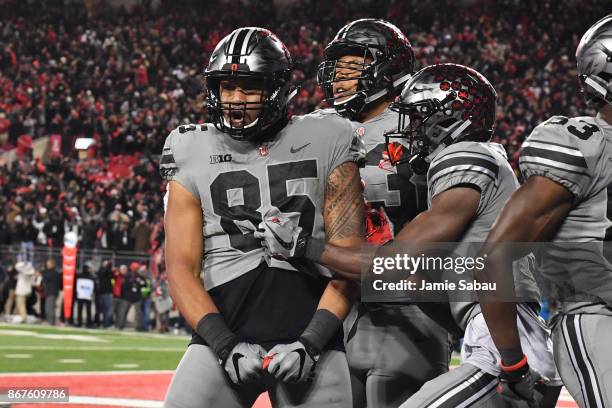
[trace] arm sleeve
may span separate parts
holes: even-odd
[[[519,168],[525,180],[532,176],[543,176],[562,185],[570,191],[576,199],[580,199],[586,195],[590,181],[589,169],[577,137],[569,133],[568,128],[575,120],[559,117],[554,117],[535,128],[531,134],[522,145],[519,161]]]
[[[481,195],[478,210],[480,214],[492,196],[498,185],[499,166],[496,159],[490,151],[476,143],[471,146],[463,144],[452,145],[443,152],[441,156],[433,161],[428,172],[428,184],[430,200],[439,194],[454,187],[461,186],[472,187],[480,191]]]
[[[188,135],[181,135],[174,130],[166,139],[159,164],[160,174],[162,178],[168,181],[175,181],[179,183],[194,195],[198,200],[200,199],[196,184],[193,180],[193,176],[190,172],[188,164],[189,151],[188,142]]]

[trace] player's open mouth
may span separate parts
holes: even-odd
[[[245,125],[245,121],[246,117],[244,110],[235,110],[231,109],[229,113],[229,118],[230,122],[233,127],[240,127]]]

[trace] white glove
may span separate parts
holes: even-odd
[[[232,381],[237,384],[250,382],[255,380],[263,374],[262,365],[262,361],[266,354],[265,349],[259,345],[242,342],[236,345],[231,351],[223,366]]]
[[[254,233],[254,237],[260,239],[265,252],[269,256],[276,259],[285,260],[302,257],[304,255],[308,241],[308,234],[304,233],[302,229],[298,224],[299,217],[295,216],[293,217],[282,215],[275,207],[264,215],[263,220],[258,226],[258,230]]]
[[[277,345],[270,350],[265,358],[267,360],[264,366],[271,375],[279,381],[295,383],[306,381],[311,379],[318,356],[313,356],[308,353],[303,343],[299,341],[293,343]]]

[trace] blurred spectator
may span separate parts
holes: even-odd
[[[76,275],[76,290],[77,312],[77,317],[75,325],[78,327],[82,326],[83,322],[82,318],[83,308],[85,308],[86,318],[86,327],[92,327],[92,302],[95,289],[95,281],[91,271],[92,264],[88,261],[83,267],[83,272]]]
[[[173,303],[170,297],[168,288],[167,275],[165,271],[158,274],[158,276],[153,287],[154,311],[155,311],[156,325],[157,330],[161,333],[167,332],[169,328],[169,313],[172,308]]]
[[[134,244],[133,250],[140,252],[148,252],[151,246],[151,235],[152,229],[149,223],[146,218],[146,212],[141,219],[137,222],[132,231],[132,237]]]
[[[12,315],[13,310],[15,303],[15,291],[17,282],[17,278],[18,272],[13,264],[8,271],[8,279],[5,285],[4,290],[5,297],[4,309],[4,313],[6,317]]]
[[[147,267],[144,264],[138,267],[138,284],[140,287],[141,298],[138,307],[138,318],[137,331],[148,331],[150,326],[151,300],[152,283],[148,275]]]
[[[122,264],[120,267],[113,270],[113,318],[115,325],[117,325],[119,306],[121,302],[121,296],[123,283],[128,273],[128,269],[126,265]]]
[[[0,265],[0,311],[3,311],[5,302],[6,301],[4,287],[5,289],[6,284],[8,281],[8,275],[5,269],[1,263]]]
[[[35,273],[35,269],[30,262],[19,261],[15,266],[17,273],[17,278],[15,290],[15,300],[17,312],[19,319],[15,321],[18,322],[25,323],[27,319],[28,312],[27,314],[26,300],[32,293],[33,280]]]
[[[97,303],[101,309],[96,313],[101,313],[102,317],[102,327],[107,328],[112,325],[113,307],[113,283],[112,266],[109,260],[103,262],[97,274],[97,283],[96,287],[97,291]]]
[[[136,307],[137,313],[137,318],[141,314],[139,310],[140,303],[142,299],[141,290],[143,284],[143,280],[140,277],[137,271],[140,266],[137,262],[132,262],[130,265],[130,270],[124,279],[121,288],[121,296],[119,302],[117,313],[116,327],[121,330],[125,327],[127,316],[132,306]]]
[[[62,286],[62,274],[57,270],[54,259],[48,259],[46,262],[45,267],[42,271],[42,282],[44,290],[44,308],[46,321],[51,325],[55,325],[56,321],[56,309],[57,299]]]

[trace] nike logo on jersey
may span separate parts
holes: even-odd
[[[311,144],[312,143],[308,143],[298,148],[294,148],[293,145],[290,149],[290,151],[293,155],[294,154],[298,152]]]
[[[283,247],[284,248],[288,250],[292,248],[293,246],[293,241],[285,241],[279,236],[278,236],[276,232],[272,230],[270,230],[270,231],[274,237]]]

